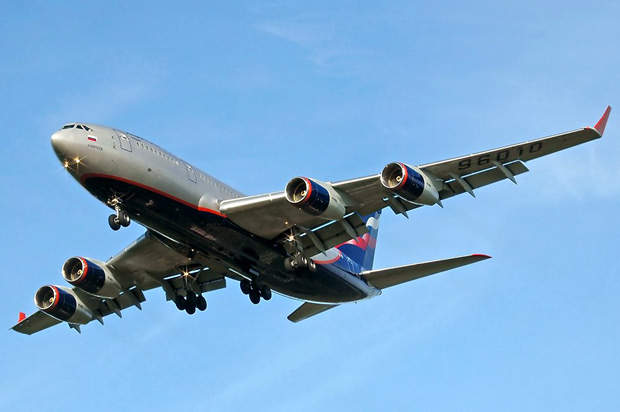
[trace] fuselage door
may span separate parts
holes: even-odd
[[[120,143],[120,147],[124,150],[131,152],[132,150],[131,140],[128,136],[123,133],[119,132],[117,132],[117,134],[119,138]]]
[[[187,176],[189,180],[195,183],[197,182],[196,171],[188,164],[186,164]]]

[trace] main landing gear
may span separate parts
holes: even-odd
[[[261,297],[265,300],[270,300],[272,296],[271,289],[265,285],[259,286],[255,280],[250,281],[246,279],[242,279],[240,283],[240,287],[243,294],[249,295],[250,301],[254,304],[259,304]]]
[[[119,230],[121,226],[126,227],[130,225],[130,219],[127,213],[123,210],[119,208],[116,214],[111,214],[108,219],[108,222],[111,229],[115,231]]]
[[[192,291],[187,291],[186,297],[181,296],[177,295],[174,300],[176,306],[180,311],[184,310],[190,315],[195,313],[196,309],[203,311],[207,309],[207,303],[205,298],[201,294],[197,295]]]

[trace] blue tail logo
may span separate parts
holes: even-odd
[[[368,232],[364,234],[316,255],[312,257],[313,261],[317,264],[324,265],[333,265],[351,273],[359,273],[372,269],[375,252],[381,211],[379,211],[361,218],[366,225]]]

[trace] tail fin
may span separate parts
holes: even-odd
[[[367,271],[371,270],[373,265],[379,226],[379,221],[381,210],[366,216],[362,218],[366,225],[368,232],[361,236],[337,246],[341,253],[360,266],[360,271]]]

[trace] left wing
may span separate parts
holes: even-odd
[[[86,293],[75,287],[71,289],[89,309],[93,315],[92,320],[97,320],[103,325],[103,317],[107,316],[113,313],[117,314],[117,316],[122,317],[121,311],[129,307],[134,306],[141,310],[141,304],[146,299],[139,289],[134,289],[123,293],[116,298],[112,299],[103,299]],[[29,335],[63,322],[40,310],[20,321],[11,328],[17,332]],[[69,326],[79,332],[81,332],[79,323],[69,323]]]
[[[226,277],[239,278],[234,272],[235,268],[225,263],[209,258],[155,232],[147,231],[143,236],[105,263],[121,286],[122,292],[116,297],[112,299],[101,298],[85,292],[77,287],[70,288],[71,293],[87,308],[89,315],[86,322],[68,322],[69,326],[80,332],[80,325],[96,320],[103,324],[103,318],[113,313],[122,318],[122,311],[132,306],[141,309],[141,303],[146,300],[142,291],[160,287],[165,291],[167,301],[171,300],[188,288],[198,293],[203,293],[226,287]],[[11,328],[20,333],[31,334],[63,322],[40,310],[27,317],[20,316],[19,322]]]
[[[355,215],[366,215],[389,206],[396,213],[407,215],[407,211],[420,207],[421,203],[411,202],[387,189],[382,183],[380,174],[340,182],[324,184],[331,188],[345,206],[345,218],[335,219],[305,212],[288,201],[284,192],[278,192],[241,198],[225,200],[220,203],[220,211],[228,216],[232,221],[252,233],[268,239],[274,239],[286,233],[295,237],[303,248],[303,253],[310,256],[362,234],[365,227],[356,225]],[[477,153],[423,165],[417,167],[428,179],[438,194],[437,203],[441,206],[441,200],[466,192],[475,197],[474,189],[506,179],[516,182],[515,176],[529,171],[524,162],[602,137],[611,109],[609,105],[595,127],[587,127],[573,131]]]

